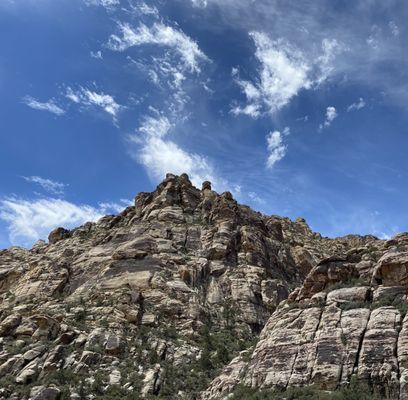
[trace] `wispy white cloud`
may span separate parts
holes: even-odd
[[[254,192],[249,192],[248,195],[249,198],[255,203],[262,205],[266,204],[266,201],[256,193]]]
[[[81,87],[77,91],[68,86],[66,93],[66,97],[75,103],[84,106],[88,107],[92,106],[97,107],[101,109],[113,117],[115,121],[118,114],[124,107],[116,102],[114,98],[110,95],[100,92],[100,93]]]
[[[27,246],[41,238],[45,239],[50,231],[59,226],[63,226],[67,228],[72,228],[88,221],[96,221],[108,212],[117,212],[121,205],[114,203],[103,203],[96,207],[88,205],[78,205],[65,200],[52,198],[30,199],[29,200],[16,197],[11,197],[0,200],[0,219],[7,223],[8,226],[9,238],[12,244],[24,245]],[[125,208],[125,203],[122,208]]]
[[[184,150],[171,140],[164,140],[158,137],[153,137],[148,139],[146,143],[143,147],[140,155],[140,159],[150,173],[156,178],[162,179],[168,171],[177,174],[185,172],[191,177],[192,182],[199,186],[203,181],[208,180],[214,181],[212,168],[205,157],[194,153],[190,153]]]
[[[33,109],[43,111],[47,111],[54,114],[58,116],[65,114],[65,110],[62,109],[62,108],[55,104],[54,100],[49,100],[46,102],[41,102],[30,96],[25,96],[22,100],[24,104]]]
[[[51,179],[44,178],[37,176],[23,176],[22,178],[28,182],[34,183],[39,185],[40,186],[46,191],[52,194],[56,195],[60,195],[64,193],[64,189],[65,189],[67,185],[63,183],[51,180]]]
[[[232,75],[246,97],[247,102],[245,106],[235,105],[231,111],[235,114],[245,114],[255,118],[260,116],[264,112],[273,114],[289,103],[301,90],[308,89],[323,83],[334,70],[333,63],[335,56],[342,50],[342,46],[335,40],[323,39],[321,55],[314,60],[308,60],[301,51],[283,39],[273,40],[265,33],[251,31],[250,35],[254,42],[256,50],[255,55],[260,65],[257,79],[251,81],[240,79],[237,69],[233,69]]]
[[[208,1],[206,0],[191,0],[192,5],[196,7],[204,8],[208,5]]]
[[[284,143],[283,136],[281,132],[276,130],[277,131],[270,132],[266,137],[268,154],[267,163],[266,161],[267,168],[271,168],[286,155],[287,147]],[[286,130],[286,134],[290,133]]]
[[[161,22],[158,22],[149,27],[141,23],[137,28],[132,28],[128,23],[120,23],[119,28],[122,35],[111,35],[107,46],[112,50],[117,51],[124,51],[134,46],[139,46],[148,44],[168,47],[173,51],[179,55],[186,69],[188,69],[192,72],[200,72],[200,67],[199,65],[201,61],[208,61],[208,57],[202,52],[197,43],[182,31],[166,25]]]
[[[170,122],[167,117],[160,115],[155,109],[155,116],[146,116],[143,122],[139,128],[139,132],[143,133],[146,138],[155,137],[164,138],[169,132],[172,126]]]
[[[148,61],[140,58],[134,60],[129,54],[128,59],[141,71],[145,74],[154,85],[167,97],[166,106],[169,113],[176,117],[183,110],[190,99],[186,89],[188,83],[194,83],[207,89],[205,82],[196,82],[202,78],[201,69],[203,63],[210,60],[199,47],[195,41],[178,28],[166,25],[162,22],[157,22],[149,27],[142,23],[136,28],[124,23],[119,24],[120,34],[110,36],[107,46],[114,51],[124,51],[135,46],[149,45],[157,47]],[[157,13],[139,4],[136,8],[140,14],[140,8],[146,12],[154,12],[154,17],[159,18]],[[162,50],[158,55],[157,49]]]
[[[159,74],[162,77],[166,77],[170,87],[172,89],[180,90],[184,81],[187,79],[184,72],[175,65],[166,57],[161,58],[153,57],[152,59],[152,63],[150,66],[150,73],[155,75],[151,75],[152,81],[160,85],[163,81],[158,78]]]
[[[133,201],[129,199],[121,199],[117,202],[102,202],[98,203],[98,209],[103,215],[115,213],[119,213],[129,206],[133,203]]]
[[[307,6],[299,7],[296,1],[266,0],[207,0],[208,8],[202,16],[215,10],[223,22],[234,29],[248,32],[253,30],[268,32],[270,39],[283,38],[300,49],[308,64],[315,64],[323,49],[318,45],[326,39],[336,40],[340,47],[332,65],[333,69],[328,79],[337,79],[342,82],[361,84],[385,93],[388,101],[406,108],[408,97],[408,82],[405,78],[405,72],[408,67],[408,55],[406,51],[406,32],[404,23],[408,14],[408,8],[400,6],[398,2],[388,1],[360,0],[346,3],[344,9],[340,13],[334,2],[323,0],[307,1]],[[242,77],[255,83],[255,79]],[[377,18],[380,14],[384,18]]]
[[[198,186],[204,181],[208,180],[212,181],[215,186],[223,186],[223,182],[216,175],[214,169],[206,157],[198,154],[186,151],[173,141],[168,138],[170,131],[173,127],[168,118],[157,113],[155,116],[146,116],[138,130],[138,134],[132,135],[129,139],[139,147],[136,153],[137,161],[141,163],[146,169],[149,175],[156,180],[162,180],[167,172],[176,174],[187,173],[194,184]]]
[[[328,106],[326,110],[326,123],[329,125],[338,115],[338,114],[335,107],[333,106]]]
[[[360,97],[358,101],[354,103],[353,103],[347,107],[347,112],[353,111],[355,110],[359,110],[365,107],[366,104],[363,98]]]
[[[103,59],[103,56],[101,51],[99,50],[97,51],[91,51],[90,54],[92,58],[99,59]]]
[[[203,87],[206,91],[211,90],[206,86],[206,82],[201,80],[199,76],[192,76],[189,70],[186,70],[184,65],[177,60],[174,55],[167,51],[163,51],[163,54],[159,56],[153,56],[147,61],[136,59],[128,56],[128,60],[142,73],[145,74],[146,78],[160,91],[160,95],[166,97],[165,106],[169,113],[176,117],[183,111],[191,98],[188,92],[192,88]]]
[[[108,9],[111,9],[119,5],[120,5],[120,0],[84,0],[86,5],[101,6],[102,6]]]
[[[390,21],[389,23],[389,27],[392,34],[392,35],[396,37],[399,36],[400,33],[398,25],[393,21]]]
[[[309,120],[309,116],[307,115],[305,115],[305,116],[297,118],[296,121],[307,122]]]
[[[324,38],[322,41],[322,54],[318,57],[315,65],[317,69],[315,80],[315,84],[319,85],[327,80],[331,74],[335,73],[334,63],[336,56],[346,50],[345,46],[341,44],[335,39],[330,39]]]
[[[326,108],[326,111],[325,120],[322,125],[321,123],[319,126],[319,130],[329,127],[334,119],[337,118],[338,114],[336,109],[334,106],[330,106]]]
[[[157,17],[159,16],[159,12],[157,8],[153,5],[148,5],[148,4],[144,2],[140,2],[135,5],[133,5],[131,6],[133,10],[140,14],[147,15],[155,17]]]
[[[288,126],[284,128],[282,133],[286,136],[290,134],[290,132],[291,132],[289,127]]]
[[[141,23],[136,26],[125,23],[119,23],[119,32],[110,36],[107,46],[110,50],[122,52],[134,47],[149,46],[153,50],[148,62],[140,58],[133,58],[130,51],[128,58],[138,69],[142,71],[159,90],[163,99],[160,112],[150,107],[150,114],[141,119],[141,123],[135,134],[129,135],[129,140],[134,146],[131,151],[133,157],[144,166],[151,179],[160,182],[168,172],[178,174],[187,173],[194,184],[200,186],[204,180],[210,180],[215,188],[221,189],[226,187],[225,181],[217,175],[212,164],[207,157],[184,148],[175,141],[175,121],[179,127],[189,117],[189,113],[184,110],[190,99],[189,90],[194,84],[207,90],[205,83],[197,81],[203,79],[202,68],[204,62],[211,62],[194,39],[187,35],[178,26],[171,26],[158,19],[157,9],[152,9],[139,4],[133,7],[137,13],[152,15],[157,21],[151,25]]]
[[[260,64],[259,79],[254,82],[238,79],[235,80],[241,88],[247,99],[248,104],[243,108],[239,106],[233,108],[232,113],[237,114],[241,113],[256,117],[260,115],[265,106],[267,113],[273,113],[287,104],[292,97],[296,95],[302,88],[309,88],[312,84],[308,77],[309,66],[302,56],[301,52],[282,41],[272,41],[266,34],[258,32],[251,32],[250,35],[254,41],[256,49],[255,55]]]
[[[380,50],[382,39],[382,30],[378,25],[374,24],[371,28],[371,32],[367,39],[366,40],[367,45],[373,50],[377,51]]]

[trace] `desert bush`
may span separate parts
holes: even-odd
[[[386,306],[392,306],[396,308],[401,314],[403,316],[405,316],[408,311],[408,301],[403,299],[401,296],[385,296],[372,304],[372,309],[374,309]]]
[[[241,384],[234,392],[230,400],[380,400],[381,398],[372,392],[368,385],[357,381],[353,379],[349,385],[332,392],[320,390],[314,386],[300,387],[293,387],[282,391],[276,390],[260,390],[249,388]]]

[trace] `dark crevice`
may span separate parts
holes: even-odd
[[[353,366],[352,375],[357,373],[359,361],[360,356],[363,345],[364,340],[368,325],[370,320],[371,314],[371,310],[369,310],[369,315],[368,315],[366,324],[360,336],[358,347],[356,355],[354,364]]]

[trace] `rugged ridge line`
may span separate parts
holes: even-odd
[[[354,235],[332,239],[313,233],[304,220],[264,215],[236,202],[230,192],[219,194],[212,190],[210,182],[204,182],[201,190],[193,186],[185,173],[179,176],[168,174],[152,193],[138,193],[134,204],[122,212],[71,230],[58,228],[49,234],[49,242],[39,241],[30,250],[16,247],[0,251],[0,399],[68,399],[115,398],[220,399],[228,395],[241,383],[256,388],[282,388],[315,384],[326,390],[333,390],[348,383],[353,376],[368,383],[373,390],[388,398],[407,399],[408,338],[405,311],[408,276],[408,235],[402,234],[388,241]]]

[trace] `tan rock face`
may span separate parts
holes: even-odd
[[[241,375],[237,380],[229,365],[212,383],[201,398],[218,399],[232,391],[239,381],[255,388],[282,388],[297,386],[313,385],[325,390],[333,390],[350,382],[353,377],[365,383],[382,398],[393,399],[407,399],[408,360],[407,317],[408,303],[406,299],[408,289],[405,279],[406,249],[406,236],[402,235],[387,242],[371,242],[366,246],[347,252],[343,257],[332,257],[322,261],[310,271],[302,286],[291,294],[288,302],[282,303],[269,319],[260,335],[260,339],[247,363],[240,366]],[[365,262],[364,269],[360,266]]]
[[[49,243],[52,244],[69,237],[70,236],[70,232],[67,230],[61,227],[58,227],[49,234],[48,239]]]
[[[292,220],[275,216],[265,216],[237,203],[229,192],[218,195],[206,181],[201,190],[193,187],[187,175],[169,175],[153,192],[136,195],[135,204],[118,215],[104,217],[96,223],[88,223],[70,231],[59,228],[50,233],[49,244],[40,241],[30,250],[15,248],[0,251],[0,398],[25,399],[24,386],[34,387],[32,397],[69,391],[75,399],[80,388],[93,398],[106,394],[120,396],[135,392],[146,397],[159,395],[166,398],[195,399],[215,375],[219,373],[202,397],[207,400],[229,394],[240,381],[250,386],[284,388],[289,386],[315,384],[329,391],[348,382],[353,375],[369,383],[376,391],[391,398],[399,393],[407,399],[408,357],[406,328],[402,313],[407,292],[406,259],[408,240],[404,234],[386,242],[370,237],[349,236],[336,239],[323,238],[310,230],[304,219]],[[241,352],[258,340],[256,348]]]
[[[408,285],[408,252],[396,252],[392,251],[384,254],[379,261],[374,272],[373,279],[376,281],[374,282],[388,286]]]
[[[20,323],[22,318],[20,314],[11,314],[1,321],[0,326],[0,336],[5,336],[9,335],[13,332],[15,328],[17,328]]]
[[[335,290],[330,291],[327,296],[327,303],[337,303],[360,302],[364,302],[369,300],[371,292],[369,287],[365,286],[360,286],[362,287],[357,287],[343,288]]]

